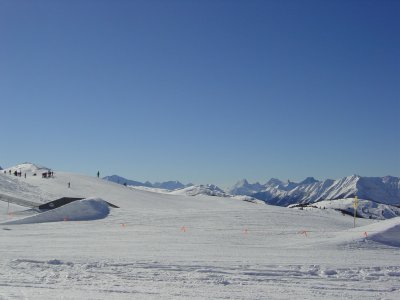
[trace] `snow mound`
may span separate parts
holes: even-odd
[[[400,217],[398,217],[393,219],[372,225],[375,225],[375,232],[370,235],[368,239],[369,239],[376,242],[395,247],[400,247]]]
[[[65,205],[58,208],[21,219],[1,223],[1,225],[16,225],[23,224],[44,223],[48,222],[71,221],[87,221],[101,219],[107,217],[110,211],[109,206],[107,202],[100,198],[86,198],[88,199],[79,200]]]

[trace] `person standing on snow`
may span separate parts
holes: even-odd
[[[97,177],[99,178],[100,174],[99,170],[97,173]]]

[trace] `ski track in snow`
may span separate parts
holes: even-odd
[[[303,293],[308,298],[319,298],[327,294],[331,297],[376,299],[382,297],[386,299],[393,299],[400,295],[400,266],[376,267],[339,268],[316,265],[226,265],[196,263],[188,264],[164,263],[155,261],[117,262],[71,262],[54,259],[45,261],[24,259],[16,259],[8,262],[7,266],[2,266],[1,270],[8,269],[6,273],[0,271],[1,286],[14,287],[16,291],[21,287],[30,292],[29,299],[39,299],[43,296],[67,299],[60,296],[72,286],[77,294],[93,295],[97,299],[107,299],[112,296],[117,299],[142,298],[149,298],[156,299],[160,297],[179,299],[205,299],[212,295],[214,299],[250,299],[265,299],[287,299]],[[19,295],[18,299],[24,299],[24,295]]]

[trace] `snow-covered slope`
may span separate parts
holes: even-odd
[[[296,203],[311,203],[319,201],[354,197],[356,195],[361,198],[391,205],[400,205],[400,178],[388,176],[384,177],[362,177],[357,175],[353,175],[336,180],[329,179],[321,182],[310,177],[298,184],[291,182],[285,184],[275,179],[261,186],[259,184],[251,185],[246,181],[242,181],[235,185],[230,191],[233,194],[238,194],[249,195],[265,201],[270,204],[285,206]]]
[[[257,182],[258,183],[253,184],[249,184],[247,180],[243,179],[236,183],[234,186],[227,190],[227,193],[234,195],[251,195],[261,191],[263,189],[263,185]]]
[[[42,223],[0,226],[0,299],[142,299],[322,299],[378,299],[398,299],[400,292],[400,265],[398,261],[399,248],[395,240],[399,234],[400,217],[381,222],[365,219],[357,220],[357,227],[353,229],[353,219],[331,210],[298,210],[238,200],[234,198],[201,195],[193,196],[166,194],[134,189],[93,177],[56,171],[53,178],[42,178],[37,176],[17,177],[0,173],[0,192],[15,197],[22,197],[31,201],[44,202],[65,196],[76,197],[97,197],[118,205],[119,209],[112,209],[106,218],[92,221]],[[14,212],[27,209],[0,200],[0,221],[10,221],[22,218]]]

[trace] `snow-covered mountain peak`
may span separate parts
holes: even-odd
[[[300,182],[299,185],[310,184],[314,184],[312,183],[320,182],[313,177],[307,177],[307,178]]]
[[[298,186],[300,184],[290,181],[291,180],[287,180],[287,181],[284,185],[284,186],[286,190],[290,190]]]
[[[388,175],[388,176],[383,177],[382,180],[385,184],[391,184],[398,185],[400,188],[400,181],[398,177],[396,177]]]
[[[280,180],[275,178],[271,178],[266,184],[266,185],[273,186],[283,186],[284,184],[285,183]]]
[[[239,180],[234,186],[235,187],[241,187],[248,186],[249,184],[247,180],[248,179],[241,179],[243,180]]]
[[[345,180],[349,182],[352,181],[358,181],[362,176],[355,174],[352,175],[344,177]]]
[[[251,184],[245,179],[241,179],[243,180],[238,181],[234,186],[227,190],[228,193],[231,194],[237,194],[246,195],[260,191],[263,187],[264,186],[257,182],[255,184]]]

